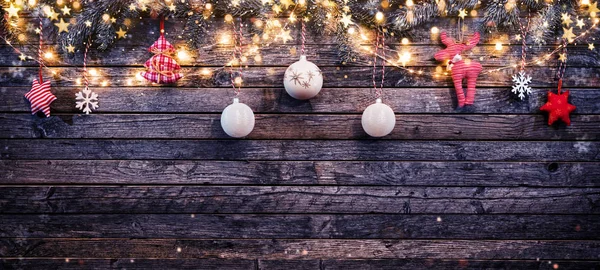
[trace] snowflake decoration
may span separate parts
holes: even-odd
[[[289,80],[294,82],[295,86],[296,85],[303,83],[300,81],[303,80],[302,74],[301,72],[299,73],[293,70],[290,70],[291,74],[286,75],[291,78]]]
[[[81,109],[84,113],[88,114],[94,110],[98,108],[98,95],[90,90],[87,86],[86,88],[85,88],[81,91],[77,93],[76,94],[76,108]]]
[[[512,88],[512,93],[517,94],[520,99],[522,100],[526,97],[524,96],[531,94],[531,88],[528,83],[531,83],[532,77],[527,75],[524,71],[520,71],[518,75],[513,75],[513,81],[515,84]]]

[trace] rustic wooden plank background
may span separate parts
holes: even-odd
[[[547,90],[555,89],[553,62],[528,68],[533,77],[533,94],[521,102],[510,93],[512,68],[480,77],[475,106],[458,110],[450,79],[416,76],[388,66],[384,100],[397,112],[397,126],[391,135],[375,140],[366,135],[360,125],[360,114],[374,99],[367,56],[339,66],[333,37],[308,35],[308,57],[323,69],[326,88],[315,98],[306,102],[292,99],[282,89],[283,70],[298,58],[295,41],[261,48],[262,62],[248,65],[241,97],[256,113],[256,128],[246,139],[229,139],[220,128],[220,113],[233,96],[227,71],[221,67],[230,56],[231,46],[220,45],[202,48],[193,62],[183,64],[186,77],[173,86],[146,85],[131,79],[150,55],[145,49],[156,39],[158,21],[143,18],[138,27],[129,31],[129,36],[104,53],[92,50],[90,64],[100,75],[91,79],[94,90],[100,95],[100,108],[93,115],[81,115],[74,107],[75,79],[81,77],[81,53],[61,56],[66,64],[50,63],[46,75],[56,72],[52,88],[58,99],[52,105],[52,118],[31,116],[24,96],[37,72],[36,63],[20,61],[9,46],[0,44],[0,269],[429,269],[600,269],[600,50],[589,51],[585,43],[570,46],[565,88],[571,90],[571,102],[577,106],[572,125],[546,126],[547,116],[538,110],[546,101]],[[454,25],[454,20],[445,18],[425,25],[411,37],[411,45],[391,44],[413,52],[412,68],[431,72],[438,64],[431,55],[442,46],[427,30],[434,25]],[[520,57],[520,44],[507,44],[501,53],[494,50],[494,43],[484,39],[471,54],[488,69],[516,63]],[[183,42],[177,35],[183,24],[173,20],[166,23],[170,40],[177,45]],[[532,46],[528,54],[540,57],[554,48],[550,46]],[[470,18],[465,24],[474,29],[482,19]],[[98,83],[107,79],[111,85],[104,87]],[[22,49],[35,50],[34,43]],[[218,22],[215,29],[226,27]]]

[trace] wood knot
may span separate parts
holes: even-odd
[[[550,172],[556,172],[558,170],[559,166],[559,164],[554,162],[547,165],[547,170]]]

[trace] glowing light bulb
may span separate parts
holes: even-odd
[[[351,35],[356,33],[356,31],[354,27],[349,27],[347,31],[348,31],[348,34],[352,34]]]
[[[98,74],[97,70],[95,69],[91,69],[87,72],[92,76],[97,76]]]
[[[230,14],[226,14],[224,18],[226,22],[232,22],[233,20],[233,16]]]
[[[44,58],[48,59],[52,59],[54,58],[54,54],[51,52],[47,52],[44,54]]]
[[[500,51],[503,49],[503,46],[501,42],[497,42],[495,45],[495,50]]]
[[[406,6],[409,7],[410,7],[414,6],[414,2],[411,0],[407,0],[406,2]]]
[[[177,53],[177,58],[182,61],[187,61],[191,58],[185,49],[179,49]]]
[[[438,28],[434,26],[434,27],[431,28],[431,33],[434,34],[438,34],[439,32],[439,28]]]
[[[408,38],[402,38],[401,43],[404,45],[408,45],[409,43],[409,42]]]
[[[376,21],[380,22],[384,20],[384,14],[382,12],[378,11],[375,16]]]
[[[210,10],[212,9],[212,4],[211,3],[207,3],[205,6],[205,9]]]
[[[404,66],[409,62],[411,58],[411,54],[409,52],[405,52],[401,54],[399,58],[399,62]]]
[[[589,5],[590,3],[590,1],[588,0],[581,0],[581,5]]]
[[[306,1],[304,0],[298,0],[297,3],[297,4],[301,6],[306,4]]]

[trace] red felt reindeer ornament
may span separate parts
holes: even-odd
[[[476,86],[477,78],[482,70],[482,67],[480,63],[467,59],[463,59],[462,52],[469,50],[475,47],[479,41],[480,37],[480,33],[475,33],[472,37],[468,39],[466,43],[456,43],[453,38],[447,36],[446,32],[442,32],[441,37],[441,42],[447,46],[447,48],[440,51],[435,54],[435,59],[439,61],[445,61],[450,60],[448,64],[448,69],[451,70],[453,80],[458,100],[458,106],[462,107],[465,105],[473,105],[476,91]],[[467,79],[467,92],[465,97],[462,84],[464,79]]]

